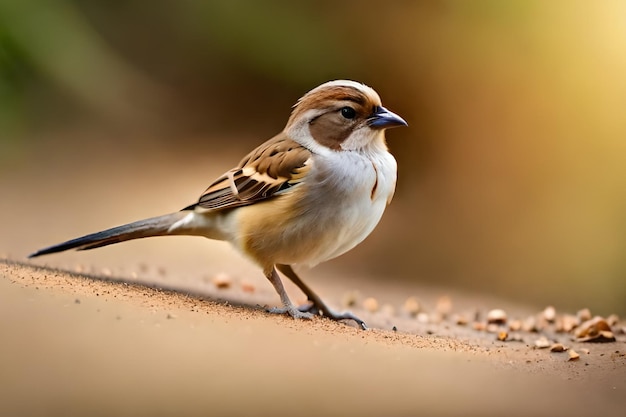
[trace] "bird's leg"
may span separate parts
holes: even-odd
[[[264,271],[267,278],[272,284],[279,295],[283,306],[282,308],[273,308],[268,311],[272,313],[284,314],[286,313],[297,319],[309,319],[313,318],[313,314],[305,311],[300,311],[297,307],[293,305],[286,292],[276,269],[274,266]]]
[[[365,322],[349,312],[338,313],[329,308],[321,299],[318,295],[311,290],[299,277],[295,272],[290,265],[278,264],[275,266],[296,285],[302,290],[312,304],[312,305],[300,309],[300,311],[316,314],[320,314],[333,320],[354,320],[363,330],[367,329]]]

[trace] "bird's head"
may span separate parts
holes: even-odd
[[[384,131],[389,128],[407,125],[406,121],[396,114],[383,107],[379,95],[371,88],[358,82],[346,80],[338,80],[325,83],[306,93],[295,105],[284,131],[292,139],[313,151],[327,149],[335,151],[346,150],[357,150],[379,145],[385,145]]]

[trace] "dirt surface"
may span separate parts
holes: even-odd
[[[225,299],[247,299],[243,304],[122,282],[109,277],[80,274],[8,261],[0,262],[0,327],[3,332],[0,415],[436,415],[588,415],[621,416],[626,405],[626,344],[622,334],[615,343],[572,343],[568,336],[548,334],[580,353],[580,360],[568,361],[568,352],[556,353],[534,347],[534,341],[541,335],[520,332],[523,341],[496,341],[498,335],[455,324],[451,319],[425,325],[401,310],[402,299],[388,298],[397,309],[368,313],[356,305],[354,312],[366,317],[372,329],[365,331],[321,318],[303,322],[267,313],[255,303],[262,300],[249,284],[242,286],[225,276],[221,279],[232,286],[220,289],[213,283],[213,292]],[[390,319],[399,331],[388,330]],[[457,310],[453,297],[451,311]]]

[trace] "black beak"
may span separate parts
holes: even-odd
[[[368,126],[374,129],[385,129],[402,126],[408,126],[408,123],[402,118],[398,115],[392,112],[381,106],[376,106],[372,115],[368,118],[367,123]]]

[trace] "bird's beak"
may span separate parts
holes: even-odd
[[[408,124],[403,118],[381,106],[376,106],[373,114],[368,118],[367,123],[368,126],[374,129],[385,129],[402,126],[408,126]]]

